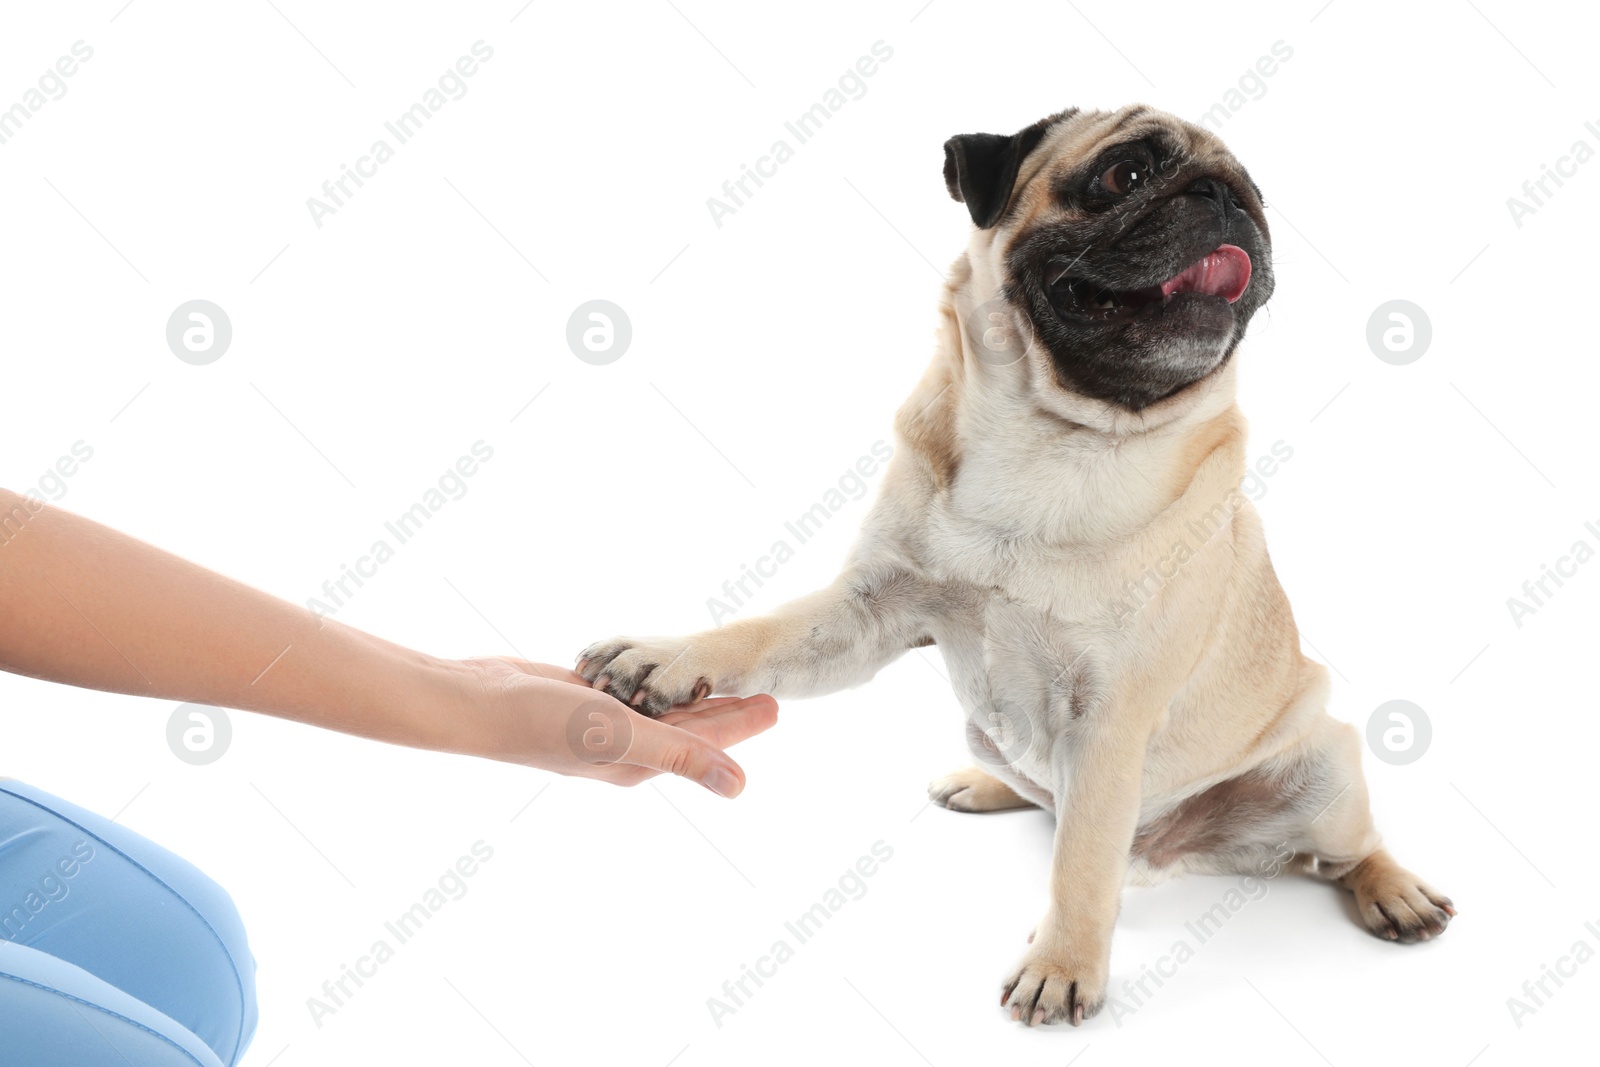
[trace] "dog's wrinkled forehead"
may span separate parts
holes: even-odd
[[[1114,112],[1069,110],[1042,122],[1040,136],[1020,162],[1007,209],[998,222],[1000,228],[1016,231],[1072,208],[1068,191],[1093,175],[1092,168],[1119,147],[1140,142],[1154,147],[1161,160],[1156,176],[1191,180],[1203,176],[1223,179],[1239,193],[1242,204],[1265,230],[1261,193],[1243,167],[1218,137],[1204,128],[1152,108],[1136,104]]]

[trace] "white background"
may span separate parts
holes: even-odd
[[[1337,669],[1333,713],[1361,725],[1387,699],[1416,701],[1434,724],[1431,750],[1407,767],[1366,761],[1380,823],[1399,858],[1456,899],[1461,915],[1440,942],[1401,948],[1367,936],[1328,886],[1284,878],[1241,912],[1135,1014],[1031,1032],[1007,1021],[997,994],[1045,903],[1051,824],[1043,811],[982,818],[924,807],[926,780],[968,761],[936,650],[909,654],[861,690],[785,705],[778,728],[737,750],[751,785],[733,804],[677,780],[627,791],[483,762],[401,750],[235,712],[232,749],[208,768],[180,763],[164,740],[172,705],[0,677],[0,770],[111,816],[190,858],[232,891],[260,962],[262,1024],[246,1064],[877,1062],[885,1064],[1219,1062],[1266,1054],[1288,1064],[1505,1064],[1588,1059],[1600,963],[1587,965],[1519,1028],[1505,1003],[1600,921],[1590,818],[1597,733],[1592,663],[1600,563],[1590,563],[1517,628],[1505,602],[1600,521],[1593,471],[1592,251],[1600,162],[1587,165],[1519,228],[1505,204],[1595,121],[1594,16],[1572,4],[1450,3],[1014,4],[949,0],[774,7],[726,3],[347,5],[106,1],[7,9],[0,37],[0,105],[10,106],[78,39],[95,55],[0,153],[4,372],[0,483],[26,490],[80,439],[94,449],[59,503],[299,603],[316,593],[480,439],[495,457],[337,616],[436,654],[514,653],[559,662],[604,635],[703,629],[707,603],[881,438],[928,357],[940,277],[969,231],[940,178],[944,138],[980,129],[1008,133],[1058,108],[1145,101],[1196,119],[1281,39],[1294,53],[1221,130],[1268,196],[1279,290],[1239,357],[1253,456],[1280,439],[1294,449],[1258,504],[1310,652]],[[481,839],[495,856],[431,925],[319,1029],[305,1003]],[[1113,993],[1160,958],[1232,880],[1199,878],[1127,893],[1112,957]],[[720,1029],[705,1005],[879,839],[894,859]],[[495,56],[320,230],[305,204],[481,38]],[[882,39],[894,57],[720,229],[704,205]],[[758,593],[756,611],[827,581],[869,502],[853,501]],[[195,297],[227,309],[235,339],[214,365],[180,363],[164,343],[168,314]],[[563,340],[571,310],[598,297],[627,309],[634,342],[614,365],[581,363]],[[1380,363],[1364,341],[1372,309],[1400,297],[1426,309],[1432,347],[1409,367]]]

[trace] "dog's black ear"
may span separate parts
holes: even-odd
[[[981,229],[991,228],[1001,218],[1009,201],[1021,163],[1039,142],[1048,124],[1048,119],[1011,136],[991,134],[969,134],[953,136],[945,144],[944,178],[952,199],[967,204],[973,223]]]

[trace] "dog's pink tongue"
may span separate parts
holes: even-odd
[[[1163,297],[1182,292],[1197,292],[1224,297],[1230,303],[1237,301],[1246,290],[1251,276],[1251,261],[1244,249],[1225,243],[1161,285]]]

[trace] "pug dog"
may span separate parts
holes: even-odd
[[[957,812],[991,812],[1037,805],[1056,815],[1049,905],[1002,990],[1001,1005],[1024,1024],[1082,1023],[1106,1003],[1111,938],[1124,882],[1178,873],[1305,872],[1347,888],[1368,931],[1398,943],[1438,936],[1456,912],[1450,900],[1398,864],[1382,846],[1370,814],[1357,730],[1328,716],[1329,672],[1303,654],[1289,603],[1269,560],[1259,515],[1239,489],[1246,470],[1245,423],[1236,404],[1236,348],[1274,288],[1269,229],[1259,188],[1218,138],[1206,129],[1142,105],[1111,112],[1063,110],[1012,135],[958,135],[945,143],[945,186],[969,210],[974,230],[942,293],[933,361],[895,418],[897,448],[847,565],[831,585],[772,612],[688,637],[608,639],[584,650],[577,669],[592,685],[651,715],[713,693],[812,697],[862,683],[908,649],[935,644],[947,663],[976,765],[933,781],[931,799]]]

